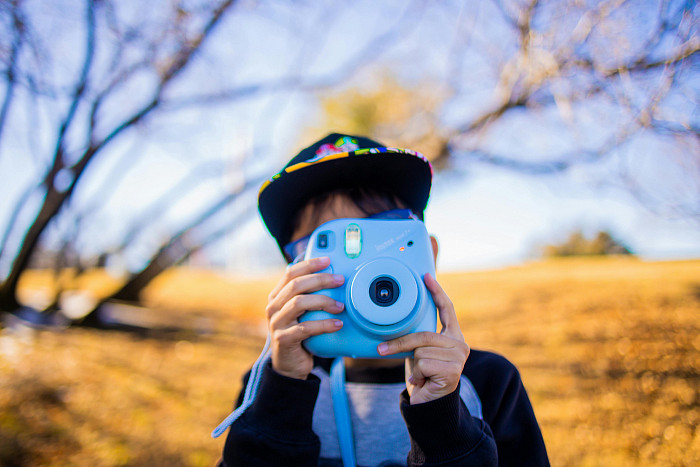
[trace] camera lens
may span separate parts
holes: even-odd
[[[376,305],[387,307],[393,304],[398,300],[400,292],[399,286],[393,278],[386,276],[381,276],[372,281],[369,292],[370,298]]]
[[[377,297],[379,301],[388,301],[391,299],[392,293],[391,289],[385,288],[383,288],[378,291],[378,297]]]
[[[382,303],[386,303],[390,302],[393,297],[393,291],[392,284],[388,281],[380,281],[376,286],[375,295],[376,293],[376,301]]]

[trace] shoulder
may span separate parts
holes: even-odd
[[[491,380],[494,378],[499,379],[510,379],[514,377],[519,378],[519,373],[515,365],[503,356],[492,352],[472,349],[462,373],[474,382],[474,380],[486,379]]]
[[[521,380],[520,373],[514,364],[504,357],[491,352],[472,350],[466,363],[463,373],[470,381],[478,395],[482,406],[483,419],[488,423],[494,435],[498,449],[499,465],[548,465],[546,450],[539,426],[526,391]]]
[[[524,395],[524,391],[519,372],[515,365],[503,356],[490,352],[472,349],[462,374],[469,379],[482,402],[485,419],[490,420],[505,406],[509,406],[514,403]]]

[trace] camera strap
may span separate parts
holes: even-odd
[[[213,431],[211,435],[213,438],[217,438],[227,430],[229,426],[235,422],[252,404],[256,397],[262,375],[264,365],[270,357],[270,336],[268,332],[267,340],[261,353],[252,368],[241,405],[228,415]]]
[[[355,450],[351,417],[349,404],[347,394],[345,388],[345,368],[343,356],[334,359],[331,366],[330,377],[331,394],[342,460],[344,467],[356,467]]]

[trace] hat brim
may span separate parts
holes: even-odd
[[[289,241],[292,233],[292,218],[311,199],[334,190],[362,186],[375,187],[385,189],[395,194],[415,212],[422,213],[427,204],[430,192],[432,176],[432,168],[428,160],[418,152],[396,148],[373,148],[328,155],[317,160],[307,161],[287,167],[262,186],[259,195],[259,211],[268,229],[281,248]]]

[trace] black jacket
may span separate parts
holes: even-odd
[[[516,368],[505,358],[489,352],[472,350],[463,372],[472,383],[482,402],[483,420],[472,416],[459,396],[459,389],[437,400],[411,406],[405,389],[401,396],[401,411],[411,438],[411,448],[407,455],[407,465],[444,466],[472,465],[487,466],[545,466],[549,464],[543,439],[531,405]],[[230,427],[223,454],[222,466],[297,466],[342,465],[340,460],[319,459],[320,441],[312,429],[312,417],[320,382],[312,373],[307,380],[297,380],[277,374],[268,363],[263,373],[258,394],[254,402],[242,416]],[[402,365],[394,369],[372,369],[356,371],[352,368],[347,368],[347,380],[362,382],[403,382],[404,372]],[[330,362],[318,358],[316,363],[327,370]],[[237,404],[242,401],[243,390]]]

